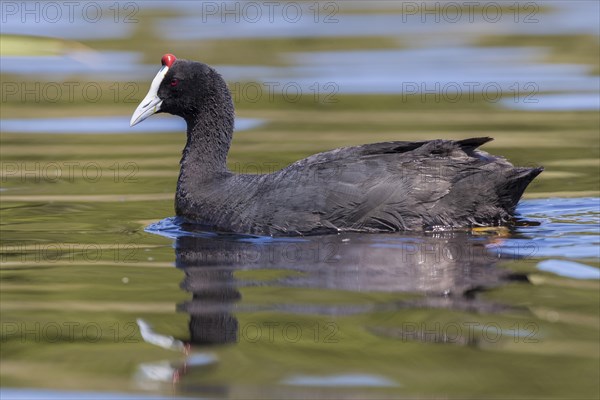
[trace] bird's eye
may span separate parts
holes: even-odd
[[[177,86],[179,82],[180,81],[176,78],[173,78],[170,82],[170,86]]]

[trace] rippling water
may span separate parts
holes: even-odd
[[[8,370],[17,375],[21,364],[42,368],[44,364],[70,358],[69,367],[78,366],[88,372],[70,372],[96,386],[109,376],[122,391],[134,388],[168,393],[176,382],[175,394],[216,397],[334,397],[381,398],[419,393],[487,393],[491,388],[500,395],[567,395],[563,381],[577,384],[583,393],[590,391],[598,359],[598,250],[599,198],[523,200],[519,208],[521,225],[510,231],[504,229],[466,233],[358,235],[354,234],[285,238],[226,235],[191,230],[172,217],[149,225],[145,234],[134,229],[128,234],[137,240],[104,246],[97,261],[97,245],[72,247],[49,240],[54,246],[39,246],[35,237],[59,238],[69,234],[32,205],[4,211],[11,219],[5,223],[3,232],[17,238],[23,226],[35,224],[37,232],[26,246],[3,247],[3,352]],[[110,227],[83,217],[73,227],[80,236],[110,234]],[[28,397],[39,392],[5,391],[6,395]],[[54,211],[60,215],[86,210],[70,207]],[[116,223],[114,229],[123,232],[127,225]]]
[[[591,353],[577,353],[582,364],[597,362],[597,344],[571,332],[570,322],[597,337],[595,314],[561,305],[597,300],[600,208],[598,198],[525,200],[519,209],[526,224],[539,226],[520,227],[505,235],[452,233],[424,235],[359,235],[349,234],[291,239],[238,236],[186,231],[172,218],[150,225],[146,231],[173,238],[177,267],[185,274],[180,286],[192,296],[177,308],[189,315],[189,355],[171,367],[184,391],[198,392],[198,378],[210,386],[215,378],[225,396],[244,389],[265,397],[282,395],[303,396],[316,392],[322,395],[350,395],[343,388],[358,388],[359,396],[376,397],[389,393],[407,393],[426,376],[442,369],[455,376],[467,373],[485,379],[482,367],[455,361],[479,352],[493,358],[505,352],[511,356],[495,360],[497,369],[514,365],[511,373],[496,380],[515,379],[520,374],[519,359],[528,359],[544,347],[550,352],[543,357],[551,364],[586,347]],[[246,382],[241,389],[227,377],[250,366],[225,348],[212,349],[210,363],[194,363],[194,357],[206,354],[206,345],[227,344],[238,346],[241,353],[254,354],[261,349],[269,373],[259,375],[269,383]],[[539,367],[526,362],[531,380],[517,384],[524,393],[556,390],[554,379],[579,379],[562,369],[548,369],[542,378],[531,371]],[[544,297],[549,285],[566,297],[554,306],[546,303]],[[448,354],[434,367],[424,359],[439,352]],[[560,349],[560,336],[569,335],[570,347]],[[456,380],[458,393],[474,385]],[[288,358],[267,349],[270,344],[289,354]],[[216,364],[226,368],[225,375],[210,371]],[[589,283],[579,284],[571,279],[587,279]],[[540,267],[554,261],[556,268]],[[581,291],[564,290],[580,287]],[[367,390],[377,387],[381,392]]]
[[[107,5],[104,19],[94,26],[78,16],[74,21],[23,23],[19,14],[4,16],[0,73],[3,80],[0,157],[0,359],[1,399],[232,398],[598,398],[600,347],[600,205],[598,177],[598,65],[597,60],[598,21],[597,2],[557,2],[538,4],[537,23],[516,23],[511,15],[495,25],[484,21],[449,23],[420,22],[418,15],[401,24],[400,2],[340,2],[339,24],[319,25],[306,20],[293,26],[283,21],[229,24],[212,15],[203,24],[199,6],[186,2],[110,3],[135,14],[136,23],[113,22]],[[268,172],[321,150],[369,142],[491,135],[497,139],[484,148],[522,166],[545,166],[545,171],[528,187],[516,227],[425,234],[341,235],[277,238],[198,231],[171,216],[179,160],[185,140],[184,125],[174,117],[149,119],[130,132],[127,121],[167,50],[187,58],[214,60],[235,91],[237,131],[228,162],[234,172]],[[499,101],[453,100],[452,94],[434,88],[473,82],[483,85],[492,81],[506,93]],[[298,102],[278,93],[252,97],[255,82],[273,81],[305,90]],[[536,83],[535,102],[514,101],[529,81]],[[406,91],[406,84],[417,82],[437,92],[428,97]],[[314,84],[322,89],[333,80],[336,91],[316,94]],[[83,90],[88,87],[100,91],[96,98]]]

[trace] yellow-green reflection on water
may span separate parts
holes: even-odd
[[[198,243],[200,264],[231,265],[231,277],[186,281],[185,271],[174,267],[183,246],[174,250],[174,240],[143,231],[147,225],[173,215],[173,198],[185,133],[131,134],[27,134],[2,131],[0,135],[1,267],[0,271],[1,385],[7,387],[130,392],[248,398],[314,397],[597,398],[599,391],[599,283],[539,271],[537,262],[548,259],[569,260],[597,268],[597,222],[600,117],[596,111],[512,112],[486,101],[437,102],[435,96],[359,95],[337,93],[335,103],[315,102],[311,95],[292,103],[281,96],[237,100],[238,116],[265,119],[265,126],[235,134],[228,166],[236,172],[268,172],[321,150],[376,141],[491,136],[497,139],[483,149],[504,156],[516,165],[546,167],[546,171],[530,185],[525,197],[540,199],[528,204],[528,217],[543,218],[541,227],[520,228],[506,235],[460,238],[462,247],[482,241],[493,248],[515,244],[524,258],[492,259],[456,270],[435,262],[404,265],[403,255],[386,251],[387,263],[368,262],[378,254],[369,240],[322,238],[308,245],[309,259],[295,260],[294,248],[268,242],[241,253],[236,241]],[[131,38],[83,40],[81,46],[98,50],[140,51],[144,61],[154,64],[164,52],[221,64],[289,66],[286,54],[293,52],[408,48],[413,43],[394,37],[231,39],[168,42],[153,29],[162,16],[183,15],[182,11],[142,8]],[[130,115],[136,104],[113,100],[109,73],[96,80],[106,95],[96,102],[61,100],[37,103],[12,97],[2,103],[2,118],[14,118]],[[546,62],[586,64],[597,73],[597,37],[590,35],[482,35],[476,46],[539,46],[551,48]],[[191,340],[190,319],[220,304],[218,315],[237,320],[237,338],[229,344],[205,346],[193,343],[188,355],[144,342],[136,320],[143,319],[157,332],[186,342]],[[240,301],[215,304],[193,295],[210,289],[213,283],[239,294]],[[339,251],[346,243],[358,250],[336,264],[319,265],[330,249],[318,247],[332,242]],[[140,370],[167,360],[172,369],[166,380],[140,378]],[[22,52],[68,51],[75,44],[37,41]],[[2,73],[3,82],[32,84],[52,78]],[[376,245],[398,245],[409,237],[372,238]],[[141,99],[151,77],[139,75],[136,101]],[[217,362],[194,366],[193,356],[210,353]],[[461,278],[476,270],[481,272],[474,285],[461,286]],[[361,275],[362,268],[376,265],[389,268]],[[496,279],[496,274],[513,272],[520,279]],[[573,210],[566,198],[587,198]],[[90,80],[75,74],[54,81]],[[443,295],[441,281],[458,292]],[[343,387],[344,379],[360,383],[355,387]],[[552,252],[527,253],[528,246]],[[553,204],[542,203],[546,198],[562,198]],[[446,238],[426,237],[440,244]]]

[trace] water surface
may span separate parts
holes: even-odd
[[[114,22],[110,13],[92,27],[84,18],[53,24],[22,21],[18,15],[3,25],[1,72],[4,87],[0,131],[0,345],[0,397],[5,398],[512,398],[599,398],[600,188],[598,177],[598,17],[597,2],[559,2],[539,4],[538,23],[526,24],[507,17],[500,22],[440,23],[416,16],[403,23],[400,2],[341,3],[337,24],[315,24],[313,19],[290,25],[280,18],[253,24],[224,22],[216,15],[203,22],[198,7],[186,2],[141,2],[136,23]],[[177,117],[153,117],[130,130],[128,120],[157,70],[160,56],[166,52],[215,64],[233,87],[238,131],[227,162],[235,173],[268,173],[316,152],[367,142],[491,136],[497,139],[483,148],[521,166],[545,166],[545,171],[528,187],[516,227],[422,234],[336,235],[293,238],[273,238],[200,231],[174,218],[173,200],[186,128]],[[504,94],[494,102],[478,97],[453,100],[451,88],[470,82],[499,85]],[[279,91],[252,96],[243,91],[269,82],[298,85],[303,95],[292,99]],[[72,98],[65,93],[57,99],[21,90],[49,84],[63,88],[69,82],[80,82]],[[98,101],[90,101],[80,90],[87,82],[103,90]],[[138,90],[131,96],[114,96],[113,87],[134,84]],[[528,82],[535,83],[537,102],[513,101],[526,99]],[[406,87],[408,82],[433,92],[426,95]]]

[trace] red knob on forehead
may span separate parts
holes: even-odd
[[[172,64],[176,61],[176,57],[172,54],[166,54],[162,57],[161,61],[162,65],[170,68]]]

